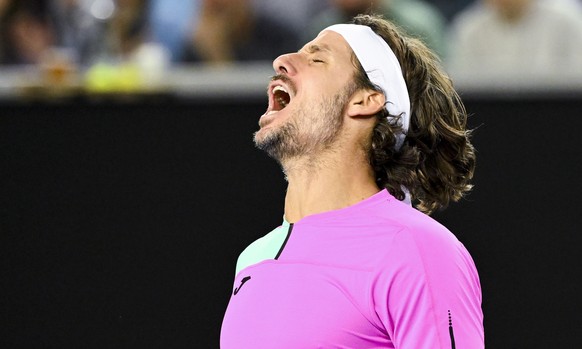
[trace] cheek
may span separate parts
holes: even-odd
[[[321,96],[328,100],[333,98],[336,96],[345,92],[350,84],[355,84],[352,78],[345,71],[341,71],[336,73],[331,77],[327,76],[321,80],[320,89],[323,92]]]

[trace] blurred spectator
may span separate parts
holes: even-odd
[[[446,21],[444,17],[435,6],[422,0],[330,0],[333,5],[333,7],[316,16],[305,32],[303,39],[306,43],[316,37],[319,32],[326,27],[333,24],[349,22],[353,16],[362,13],[367,13],[372,12],[382,14],[385,18],[390,20],[402,27],[411,35],[420,39],[438,54],[442,57],[446,52],[445,43],[444,39],[446,26]]]
[[[5,19],[10,5],[12,1],[10,0],[0,0],[0,34],[2,34],[6,31],[2,30],[4,29]],[[3,48],[4,42],[4,37],[0,37],[0,57],[2,57]]]
[[[151,40],[148,20],[150,13],[149,9],[150,1],[146,0],[88,0],[101,5],[99,14],[93,12],[93,15],[106,21],[106,29],[101,52],[86,72],[84,81],[88,90],[92,92],[130,92],[150,90],[154,91],[164,87],[164,75],[170,60],[170,54],[164,46]],[[108,4],[114,4],[112,9]]]
[[[56,45],[75,50],[79,64],[89,66],[101,61],[122,61],[128,59],[148,37],[147,16],[148,0],[52,0],[51,13],[57,32],[57,38]]]
[[[253,0],[253,4],[255,11],[262,15],[289,27],[296,32],[300,33],[304,30],[314,17],[322,11],[331,7],[329,0]]]
[[[480,0],[472,6],[459,14],[453,23],[450,38],[451,50],[449,58],[446,64],[451,75],[460,78],[472,78],[479,81],[499,79],[521,79],[544,78],[559,79],[565,77],[582,76],[582,16],[575,6],[567,1],[558,0]]]
[[[44,53],[54,44],[54,32],[48,14],[48,5],[47,1],[39,0],[2,0],[0,3],[0,64],[38,64],[42,59]]]
[[[438,8],[441,13],[446,17],[447,23],[451,21],[456,15],[459,12],[473,2],[473,0],[427,0],[431,3]]]
[[[102,55],[106,49],[107,37],[107,21],[112,15],[115,9],[115,5],[113,0],[53,0],[51,3],[51,14],[57,35],[56,45],[72,50],[76,55],[75,59],[78,64],[84,65],[88,65],[92,63]]]
[[[109,55],[122,59],[128,59],[142,44],[148,40],[147,13],[148,0],[115,0],[116,5],[108,26],[107,45],[107,51]],[[109,0],[100,0],[103,1],[111,1]]]
[[[271,60],[283,53],[298,50],[298,36],[292,29],[272,19],[255,12],[252,5],[251,0],[202,0],[200,15],[193,33],[186,58],[186,62],[204,62],[214,64],[230,63],[240,61],[263,60]]]
[[[151,39],[155,42],[164,46],[170,53],[172,62],[178,62],[183,60],[184,56],[185,43],[188,39],[192,29],[196,27],[198,18],[200,4],[201,0],[151,0],[149,11],[149,23]]]
[[[4,55],[6,43],[6,39],[7,29],[5,29],[5,25],[9,6],[12,0],[0,0],[0,64],[2,64],[4,60]]]
[[[100,61],[120,61],[128,59],[147,39],[148,30],[147,23],[147,0],[0,0],[0,30],[1,34],[0,55],[1,62],[7,64],[39,64],[44,59],[43,54],[49,54],[57,49],[62,52],[66,51],[75,64],[89,66]]]

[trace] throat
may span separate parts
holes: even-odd
[[[374,179],[373,171],[363,170],[367,167],[362,166],[360,171],[341,170],[333,166],[324,166],[316,171],[297,171],[287,174],[288,186],[285,201],[285,216],[289,222],[296,222],[304,217],[315,214],[344,208],[357,203],[375,194],[379,191]]]

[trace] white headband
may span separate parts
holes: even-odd
[[[403,143],[409,127],[410,119],[410,101],[406,84],[403,76],[401,67],[395,55],[387,43],[368,26],[352,24],[337,24],[324,29],[333,31],[341,35],[351,47],[371,82],[378,86],[382,89],[387,100],[385,107],[390,115],[400,116],[400,125],[404,133],[396,136],[396,142],[395,149],[399,150]],[[393,122],[395,118],[389,117],[389,121]]]

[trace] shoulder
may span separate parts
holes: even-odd
[[[286,230],[284,226],[279,226],[267,234],[251,243],[250,245],[245,248],[238,258],[236,266],[236,274],[243,269],[249,266],[260,262],[267,259],[271,259],[275,257],[286,236]]]
[[[372,214],[381,221],[376,223],[388,227],[393,231],[396,229],[399,231],[398,236],[407,236],[419,241],[421,244],[435,239],[440,241],[444,244],[454,244],[458,241],[453,233],[446,227],[430,216],[414,208],[409,205],[392,197],[386,204],[381,207],[374,208]]]
[[[411,272],[417,272],[419,276],[440,273],[445,270],[458,270],[458,265],[464,265],[466,272],[473,273],[474,265],[469,253],[461,241],[449,229],[433,218],[400,202],[391,202],[385,210],[378,210],[377,214],[382,221],[382,225],[386,231],[390,231],[390,242],[384,246],[384,250],[382,254],[382,260],[377,266],[377,273],[382,274],[388,274],[397,273],[399,269],[404,268]]]
[[[404,347],[428,347],[440,341],[442,348],[446,345],[448,315],[454,314],[460,332],[455,340],[464,347],[482,347],[483,337],[481,301],[481,291],[478,273],[470,254],[452,232],[431,217],[413,209],[401,211],[399,229],[393,236],[380,261],[375,267],[371,277],[372,313],[377,315],[393,339]]]
[[[408,219],[404,225],[405,229],[399,234],[399,238],[413,239],[416,244],[419,248],[431,248],[437,246],[443,248],[456,248],[460,242],[452,231],[430,216],[423,213],[417,210],[411,210]]]
[[[394,198],[390,197],[387,201],[378,201],[362,210],[356,217],[351,217],[350,222],[343,222],[348,228],[357,227],[358,233],[356,237],[361,245],[365,243],[369,246],[369,258],[374,254],[379,273],[384,273],[386,268],[398,266],[404,267],[412,265],[421,266],[425,264],[432,264],[446,259],[451,260],[464,257],[467,252],[464,246],[449,229],[433,218]]]

